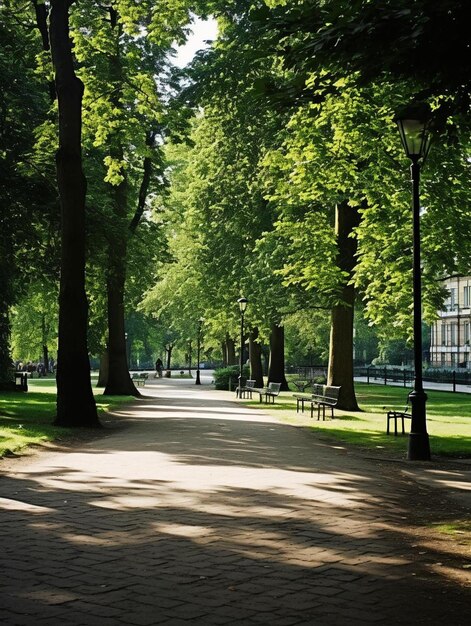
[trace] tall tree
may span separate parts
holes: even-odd
[[[125,340],[125,295],[129,242],[144,219],[148,196],[163,184],[162,164],[159,153],[165,127],[165,105],[160,93],[168,88],[169,78],[165,69],[166,55],[174,39],[181,40],[184,33],[183,27],[188,20],[187,3],[182,0],[171,8],[162,2],[159,12],[154,11],[154,3],[146,1],[136,7],[134,2],[119,2],[104,6],[94,2],[86,2],[75,15],[74,28],[75,51],[82,64],[81,74],[86,85],[84,104],[87,120],[87,147],[100,153],[106,167],[104,177],[107,198],[106,207],[102,207],[104,219],[111,220],[107,233],[107,311],[108,329],[107,348],[108,370],[105,394],[140,395],[129,376]]]
[[[57,383],[57,411],[56,424],[64,426],[79,426],[98,427],[99,422],[90,379],[90,368],[87,346],[87,317],[88,305],[85,290],[85,206],[86,182],[82,167],[82,152],[81,139],[83,83],[75,73],[69,29],[69,9],[75,0],[51,0],[50,39],[59,114],[59,146],[56,156],[58,186],[61,203],[62,229],[61,275],[60,279]]]
[[[338,404],[344,409],[355,411],[359,409],[356,399],[354,388],[353,355],[353,341],[355,290],[352,280],[356,262],[357,243],[355,229],[359,226],[360,220],[358,210],[344,203],[336,206],[335,225],[338,246],[337,265],[346,275],[346,279],[341,288],[340,301],[333,306],[331,316],[331,329],[328,373],[327,384],[341,387]]]

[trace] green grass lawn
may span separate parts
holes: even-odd
[[[309,416],[309,409],[303,414],[296,414],[296,402],[290,392],[285,392],[280,395],[274,405],[263,404],[263,408],[289,423],[310,427],[324,437],[337,441],[340,445],[348,443],[394,457],[405,457],[407,450],[408,436],[386,435],[386,411],[391,408],[404,408],[409,389],[398,387],[356,383],[355,388],[361,412],[351,412],[335,410],[335,420],[318,421],[316,411],[312,420]],[[432,455],[459,458],[471,458],[471,394],[431,391],[427,391],[427,428],[429,435]],[[260,406],[258,398],[246,403],[253,406]],[[406,434],[410,429],[410,420],[406,420]]]
[[[407,449],[408,436],[386,435],[386,410],[392,407],[404,408],[406,397],[409,390],[398,387],[358,383],[356,387],[357,398],[362,412],[335,411],[335,420],[321,421],[309,418],[309,412],[297,414],[295,400],[290,392],[284,392],[277,399],[274,405],[260,405],[258,399],[244,401],[250,406],[260,406],[289,423],[310,427],[320,435],[340,445],[351,444],[393,457],[404,457]],[[26,446],[69,436],[75,430],[53,426],[56,397],[55,379],[34,379],[29,382],[28,393],[12,392],[0,392],[0,457],[8,452],[17,452]],[[429,391],[427,406],[427,426],[433,455],[460,458],[471,458],[471,394]],[[101,390],[94,388],[98,408],[101,414],[133,399],[129,397],[103,397]],[[410,421],[406,420],[406,428],[410,428]]]
[[[29,389],[27,393],[19,392],[0,392],[0,456],[10,453],[17,453],[27,446],[51,441],[70,436],[76,429],[57,427],[53,425],[56,407],[56,383],[54,378],[30,379],[28,385]],[[99,414],[109,411],[123,403],[131,401],[132,397],[124,396],[103,396],[101,389],[93,388]]]

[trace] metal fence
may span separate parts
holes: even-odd
[[[312,365],[310,366],[299,366],[288,368],[288,373],[295,373],[301,380],[311,381],[315,378],[320,377],[327,377],[327,366],[319,365]]]
[[[366,378],[368,383],[377,383],[388,384],[388,382],[397,383],[402,383],[404,387],[408,387],[412,386],[414,379],[414,370],[410,369],[385,367],[355,367],[353,376]],[[471,372],[468,370],[448,370],[428,369],[423,372],[423,381],[427,382],[442,383],[452,385],[453,391],[456,392],[456,385],[471,385]]]

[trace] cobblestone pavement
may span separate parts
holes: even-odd
[[[469,624],[470,589],[462,579],[463,558],[436,548],[425,548],[420,539],[421,509],[432,522],[437,490],[401,475],[392,463],[379,462],[319,441],[311,431],[282,424],[262,411],[235,403],[231,394],[162,378],[145,387],[145,398],[120,411],[100,436],[79,446],[39,453],[2,463],[4,474],[0,480],[1,572],[0,622],[10,625],[182,625],[257,624],[273,626],[295,625],[440,624]],[[443,505],[459,517],[465,514],[458,503],[451,500]]]

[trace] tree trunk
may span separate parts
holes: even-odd
[[[4,301],[3,297],[0,300],[0,385],[0,389],[10,389],[14,388],[13,375],[13,370],[9,345],[10,331],[9,308],[8,302]],[[2,296],[1,291],[4,286],[1,279],[0,282],[0,292]],[[3,268],[0,268],[0,274],[3,274]],[[5,283],[8,279],[5,271]],[[1,241],[0,242],[0,254],[2,250]],[[0,262],[4,261],[0,256]],[[0,279],[4,277],[1,275]]]
[[[261,388],[264,386],[263,373],[262,361],[261,357],[262,353],[261,344],[256,341],[259,333],[258,328],[254,328],[249,335],[249,347],[250,369],[250,378],[256,381],[254,386]]]
[[[171,367],[171,357],[173,348],[173,344],[171,344],[167,346],[166,345],[165,349],[167,360],[167,364],[166,368],[168,372],[169,371]]]
[[[222,362],[222,366],[223,368],[227,367],[227,358],[226,343],[224,342],[221,343]]]
[[[70,427],[100,427],[90,379],[90,367],[87,345],[87,326],[88,306],[85,290],[85,208],[86,182],[82,167],[81,144],[81,124],[83,84],[75,75],[69,33],[68,11],[72,1],[51,0],[50,39],[55,75],[56,92],[58,96],[59,124],[59,148],[56,154],[57,177],[61,206],[62,222],[58,346],[57,381],[57,416],[54,424]]]
[[[237,360],[236,356],[234,340],[228,335],[227,334],[226,341],[226,354],[227,364],[228,366],[235,365],[237,364]]]
[[[49,52],[50,46],[49,34],[47,25],[48,15],[48,8],[46,2],[39,0],[32,0],[35,10],[36,20],[36,24],[41,36],[43,51]],[[49,95],[51,102],[54,102],[56,98],[56,90],[54,81],[50,80],[48,82]]]
[[[188,344],[188,372],[191,378],[192,374],[191,372],[192,360],[192,344],[191,339]]]
[[[268,370],[268,383],[272,382],[281,383],[281,391],[288,391],[289,387],[285,377],[284,346],[284,327],[274,323],[271,325],[270,342],[270,354]]]
[[[126,344],[124,314],[124,296],[126,276],[127,246],[130,226],[127,222],[128,214],[128,185],[127,172],[123,169],[121,173],[123,180],[118,184],[109,186],[113,200],[113,209],[114,217],[113,230],[108,248],[108,267],[107,286],[108,308],[108,341],[109,373],[104,395],[132,395],[137,397],[141,395],[134,384],[129,373],[129,368]],[[124,83],[122,59],[120,54],[119,41],[122,31],[118,18],[118,14],[114,6],[109,6],[110,24],[112,29],[116,28],[115,53],[109,58],[109,74],[115,89],[111,100],[116,109],[121,109],[123,105],[120,98]],[[110,155],[119,162],[124,162],[124,151],[120,140],[119,133],[115,132],[111,140]],[[135,231],[139,218],[132,227]]]
[[[331,315],[331,325],[328,374],[328,385],[341,386],[338,407],[345,410],[354,411],[359,410],[355,394],[353,374],[353,333],[355,289],[353,285],[344,284],[340,296],[341,303],[334,306]],[[338,246],[337,264],[343,271],[348,273],[347,283],[351,278],[356,261],[355,257],[357,246],[356,238],[350,236],[360,220],[358,210],[348,206],[346,202],[336,207],[336,230]]]
[[[44,374],[49,373],[49,356],[47,343],[42,346],[43,357],[44,369]]]
[[[126,261],[127,237],[126,231],[117,227],[115,236],[109,247],[109,265],[107,281],[108,329],[108,344],[109,366],[108,379],[103,395],[132,395],[137,397],[141,395],[133,383],[129,373],[126,344],[124,317],[124,291],[126,271],[125,265]],[[121,188],[122,184],[116,187],[117,205],[121,210],[120,201],[125,202],[120,196],[123,192]]]
[[[41,325],[42,347],[43,358],[44,370],[44,374],[49,373],[49,358],[47,340],[47,328],[45,314],[43,313],[41,317]]]
[[[109,371],[109,365],[108,348],[105,348],[101,356],[100,361],[100,365],[98,379],[96,387],[102,388],[106,387],[108,379]]]

